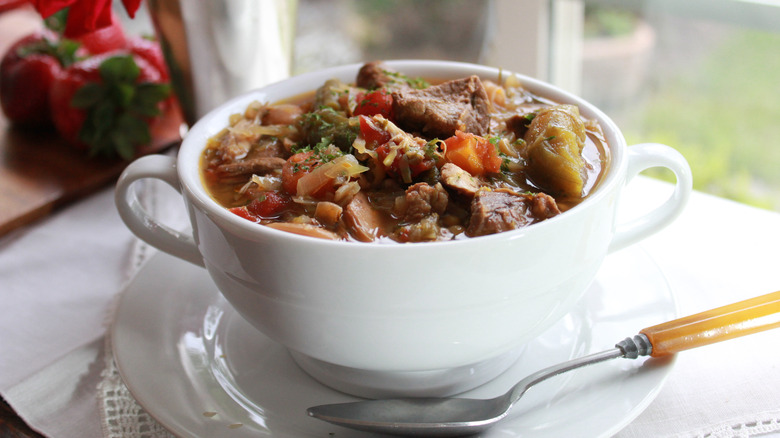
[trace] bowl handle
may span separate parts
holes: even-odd
[[[631,146],[627,149],[629,157],[626,184],[644,170],[655,167],[665,167],[671,170],[676,176],[676,184],[673,192],[665,202],[643,216],[618,225],[608,250],[613,252],[635,243],[667,226],[681,213],[689,198],[692,191],[692,175],[690,167],[685,159],[677,150],[665,145],[653,143],[644,143]]]
[[[117,183],[115,194],[115,201],[120,217],[134,234],[151,245],[163,251],[199,266],[204,266],[203,259],[191,234],[182,233],[160,223],[148,214],[139,201],[136,191],[132,189],[133,183],[141,179],[152,178],[162,180],[181,194],[182,190],[177,175],[175,158],[163,155],[149,155],[140,158],[131,163],[122,173]]]

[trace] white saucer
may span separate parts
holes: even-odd
[[[218,293],[206,271],[160,252],[148,261],[122,295],[111,332],[115,359],[122,378],[141,406],[172,433],[182,436],[279,437],[355,437],[367,434],[345,429],[308,417],[304,409],[315,405],[351,401],[357,398],[324,387],[299,368],[284,348],[263,336],[242,319]],[[647,327],[676,317],[675,300],[661,271],[646,253],[635,246],[609,256],[578,310],[526,346],[519,360],[505,374],[463,395],[482,399],[500,394],[523,377],[542,368],[578,356],[611,348],[615,343]],[[533,387],[511,412],[510,417],[482,436],[487,437],[512,437],[611,436],[637,417],[657,395],[672,368],[673,359],[642,359],[619,359],[565,374]]]

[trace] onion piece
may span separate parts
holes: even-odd
[[[246,139],[256,139],[264,135],[280,137],[284,137],[295,133],[295,128],[288,125],[260,125],[250,122],[245,123],[240,123],[228,129],[231,133],[239,138]]]
[[[335,192],[333,201],[338,204],[343,206],[349,203],[352,199],[361,189],[360,185],[356,181],[352,181],[340,186]]]
[[[259,176],[253,173],[251,180],[253,182],[261,189],[267,191],[276,190],[280,190],[282,186],[281,178],[274,176]]]
[[[238,193],[242,195],[254,184],[261,190],[266,191],[280,190],[282,186],[281,178],[274,176],[260,176],[253,174],[250,180],[239,189]]]
[[[343,155],[329,162],[323,164],[317,167],[309,173],[303,176],[298,180],[296,191],[297,195],[312,195],[316,193],[327,185],[332,183],[335,178],[344,177],[348,179],[368,170],[368,168],[361,165],[353,155]]]
[[[363,172],[369,170],[368,167],[361,165],[353,155],[348,154],[341,156],[326,164],[332,164],[332,166],[325,171],[327,176],[334,178],[341,176],[351,178],[358,175]]]
[[[361,137],[357,137],[353,143],[352,147],[360,154],[366,154],[373,158],[373,159],[377,159],[378,155],[375,151],[367,149],[366,144],[366,140]]]

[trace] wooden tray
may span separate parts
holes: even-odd
[[[94,192],[113,183],[129,162],[117,159],[91,158],[83,151],[76,150],[60,139],[54,130],[33,130],[12,126],[0,113],[0,237],[10,231],[47,215],[57,208]],[[180,142],[179,128],[183,120],[178,110],[172,110],[153,130],[154,142],[139,153],[144,154],[159,152],[174,146]]]

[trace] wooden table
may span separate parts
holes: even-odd
[[[42,438],[44,435],[39,434],[30,428],[14,411],[4,400],[0,398],[0,436],[4,438]]]

